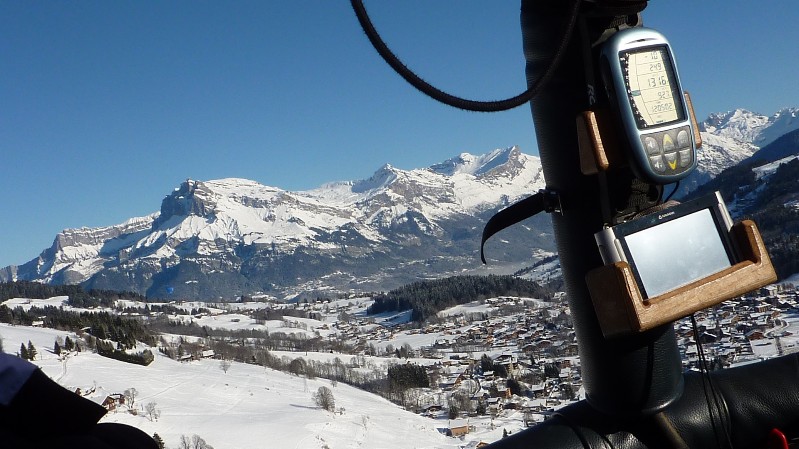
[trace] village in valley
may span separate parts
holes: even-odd
[[[526,426],[545,420],[558,408],[584,398],[576,338],[564,294],[560,293],[547,301],[508,297],[500,297],[449,309],[439,314],[440,322],[417,328],[411,324],[373,327],[371,317],[361,317],[350,323],[336,322],[342,337],[355,341],[360,349],[379,342],[385,347],[409,345],[426,366],[430,378],[437,380],[410,408],[427,416],[440,417],[448,415],[446,397],[451,401],[461,392],[469,392],[469,399],[456,416],[460,418],[477,417],[481,415],[515,417]],[[713,308],[695,313],[699,334],[695,335],[689,319],[674,323],[685,369],[699,369],[697,341],[702,342],[709,369],[727,368],[799,351],[799,294],[792,284],[780,286],[773,285]],[[485,355],[497,369],[486,370]],[[320,307],[309,303],[309,308]]]
[[[161,324],[159,341],[154,351],[184,363],[200,360],[217,359],[221,369],[230,369],[230,360],[280,368],[294,375],[339,380],[359,386],[356,376],[364,383],[384,377],[392,366],[416,365],[423,368],[427,380],[420,385],[406,384],[384,396],[407,410],[429,419],[441,433],[454,437],[502,431],[504,435],[548,419],[557,409],[584,398],[582,375],[576,338],[564,292],[545,299],[505,296],[483,299],[447,309],[425,323],[412,322],[408,312],[367,315],[372,298],[355,295],[289,303],[264,298],[220,304],[176,301],[162,304],[118,301],[113,310],[116,314]],[[674,324],[685,369],[699,369],[697,341],[701,342],[711,370],[750,363],[799,350],[799,296],[792,284],[773,285],[696,314],[698,335],[687,318]],[[11,309],[53,305],[67,310],[66,297],[44,300],[12,299],[2,303]],[[261,353],[234,354],[231,347],[263,344],[266,340],[241,336],[268,336],[268,363]],[[110,411],[131,400],[129,391],[109,391],[103,403]],[[356,374],[331,376],[323,367],[340,366]],[[92,329],[84,329],[85,335],[75,334],[75,340],[86,340]],[[163,326],[173,326],[174,333],[163,332]],[[46,320],[37,320],[33,326],[43,326]],[[476,444],[484,440],[467,438]],[[187,335],[181,330],[192,329]]]

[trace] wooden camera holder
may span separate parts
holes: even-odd
[[[629,264],[622,261],[596,268],[586,275],[586,280],[603,334],[606,338],[645,331],[676,320],[695,312],[741,295],[776,281],[777,277],[760,234],[752,220],[745,220],[731,227],[731,237],[738,249],[743,260],[717,273],[652,298],[643,298]]]
[[[720,272],[651,298],[643,298],[632,270],[627,262],[617,262],[594,269],[586,275],[586,281],[603,334],[606,338],[642,332],[687,316],[695,312],[741,295],[776,281],[777,277],[761,236],[754,222],[749,219],[732,226],[730,236],[740,255],[741,261]],[[624,163],[614,133],[601,131],[612,127],[607,111],[585,111],[577,117],[577,130],[580,153],[581,172],[585,175],[594,175]],[[702,145],[690,96],[685,91],[685,99],[694,130],[694,139],[698,148]]]

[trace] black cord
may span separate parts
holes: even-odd
[[[573,33],[577,19],[581,0],[573,0],[568,24],[565,28],[558,48],[545,72],[525,92],[512,98],[496,101],[474,101],[455,96],[442,91],[426,82],[401,62],[397,56],[390,50],[374,27],[366,11],[362,0],[351,0],[351,4],[362,28],[373,46],[384,60],[401,76],[414,87],[430,97],[442,103],[461,109],[479,112],[496,112],[512,109],[528,102],[535,97],[540,89],[552,76],[560,62]]]
[[[680,184],[680,181],[678,181],[674,184],[674,188],[672,191],[666,198],[663,202],[667,202],[672,198],[679,188]]]
[[[720,425],[725,434],[729,448],[733,447],[730,433],[728,427],[724,419],[724,407],[719,403],[720,399],[711,376],[709,374],[707,362],[702,344],[700,340],[698,329],[698,325],[694,314],[690,314],[690,318],[694,334],[694,340],[697,347],[697,351],[699,360],[702,385],[708,408],[711,424],[718,447],[722,447],[719,434],[714,417],[714,408],[718,416]],[[708,386],[711,390],[708,394]],[[710,395],[712,395],[712,404],[711,399]]]

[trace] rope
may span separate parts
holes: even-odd
[[[546,83],[551,77],[561,60],[576,25],[581,0],[572,0],[569,22],[565,28],[558,48],[544,74],[539,78],[524,92],[514,97],[503,100],[493,101],[478,101],[466,99],[449,94],[431,85],[417,75],[403,63],[388,47],[382,39],[372,23],[361,0],[351,0],[351,4],[362,28],[373,46],[384,60],[404,79],[421,92],[438,101],[447,105],[461,109],[478,112],[497,112],[512,109],[530,101]]]

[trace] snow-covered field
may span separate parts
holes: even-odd
[[[170,448],[176,448],[182,435],[190,436],[197,434],[216,449],[283,448],[311,449],[366,448],[375,449],[460,448],[472,441],[495,441],[502,437],[503,429],[514,432],[519,430],[519,419],[474,422],[476,430],[462,439],[447,437],[442,432],[448,425],[448,420],[426,418],[404,410],[382,398],[341,383],[334,386],[327,379],[307,379],[252,365],[234,363],[225,373],[216,359],[181,363],[157,354],[154,362],[147,367],[123,363],[86,352],[75,354],[62,361],[51,352],[56,338],[71,335],[62,331],[0,324],[0,334],[6,352],[13,353],[30,340],[39,352],[36,362],[48,376],[69,389],[96,390],[89,398],[101,402],[106,395],[134,388],[139,392],[134,405],[140,414],[133,416],[124,405],[116,412],[110,412],[102,421],[125,423],[141,429],[149,434],[158,433]],[[311,397],[323,385],[333,392],[337,414],[321,410]],[[161,413],[159,419],[151,421],[142,410],[149,403],[154,403]]]

